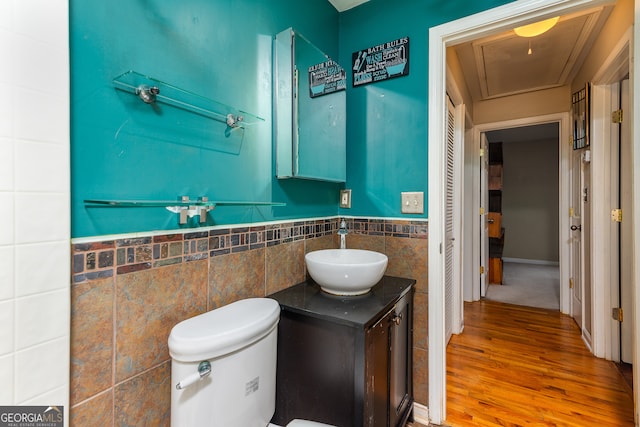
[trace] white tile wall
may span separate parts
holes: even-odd
[[[14,143],[11,139],[5,138],[0,138],[0,191],[12,191],[14,187]],[[0,107],[0,117],[6,117],[3,113],[1,104]],[[2,84],[0,84],[0,93],[2,93]],[[6,131],[5,134],[10,134],[12,131]],[[0,124],[0,134],[2,134],[2,129]],[[2,102],[2,97],[0,97],[0,105]],[[3,118],[0,122],[5,122]]]
[[[69,364],[69,336],[61,339],[46,342],[40,345],[15,353],[15,398],[18,403],[22,403],[58,388],[63,384],[68,383],[68,369],[61,369],[61,363]],[[66,408],[65,413],[69,415],[68,404],[68,396],[59,396],[56,402],[51,402],[50,405],[57,405],[61,402],[65,402]]]
[[[11,245],[4,245],[0,244],[0,301],[14,298],[14,247]]]
[[[68,272],[68,248],[66,242],[58,241],[59,242],[32,244],[34,245],[20,245],[16,247],[15,252],[16,265],[15,276],[16,283],[20,283],[20,287],[15,290],[17,297],[21,297],[63,289],[68,287],[66,283],[62,283],[50,280],[51,277],[61,277]],[[32,260],[39,260],[39,265],[37,269],[29,265],[32,264]]]
[[[42,404],[65,405],[65,420],[68,426],[69,402],[70,235],[69,100],[68,0],[1,0],[0,5],[0,133],[0,377],[4,381],[0,391],[0,405]]]
[[[11,353],[15,350],[14,337],[14,328],[0,328],[0,357]],[[0,302],[0,325],[8,325],[13,323],[14,315],[14,300],[7,300],[9,301]]]
[[[0,401],[4,404],[12,404],[15,402],[14,393],[14,389],[11,385],[15,383],[14,376],[14,354],[12,353],[5,356],[0,356],[0,377],[6,385],[5,387],[0,387]]]

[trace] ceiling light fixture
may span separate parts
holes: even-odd
[[[546,32],[556,25],[560,17],[555,17],[549,19],[527,25],[515,28],[514,31],[518,36],[523,37],[534,37],[542,34]]]

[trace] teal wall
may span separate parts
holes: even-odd
[[[427,218],[428,193],[427,99],[428,69],[428,31],[431,27],[508,3],[503,0],[477,0],[472,2],[467,0],[406,0],[400,1],[372,0],[367,3],[344,12],[340,16],[340,55],[338,60],[348,71],[347,102],[347,188],[352,189],[352,209],[340,209],[340,214],[408,218]],[[400,77],[381,82],[352,88],[350,71],[351,53],[406,36],[410,37],[410,71],[408,76]],[[400,194],[404,191],[423,191],[425,195],[425,215],[401,214]]]
[[[78,237],[179,228],[176,215],[162,208],[113,208],[85,207],[84,199],[118,199],[175,200],[179,195],[206,196],[213,200],[273,201],[286,203],[287,207],[218,207],[211,212],[207,225],[252,222],[279,219],[336,215],[340,185],[314,181],[276,180],[272,142],[272,39],[276,33],[292,25],[328,54],[336,57],[338,46],[338,12],[325,0],[234,0],[199,0],[177,1],[147,0],[71,0],[72,158],[72,237]],[[135,95],[115,90],[112,79],[127,70],[133,70],[266,119],[241,131],[225,134],[226,124],[159,104],[155,108],[140,101]]]
[[[427,217],[427,89],[428,27],[506,3],[498,0],[401,1],[375,0],[340,14],[325,0],[189,0],[178,2],[155,0],[71,0],[72,237],[178,229],[177,216],[161,208],[107,208],[85,207],[84,199],[175,199],[178,195],[207,196],[212,200],[274,201],[287,203],[286,207],[237,208],[219,207],[212,211],[207,225],[328,216],[335,214],[416,218],[400,214],[400,191],[425,191],[425,214],[416,217]],[[291,25],[347,68],[347,187],[352,189],[352,209],[338,210],[338,190],[345,185],[307,180],[276,180],[272,141],[272,39],[275,34]],[[247,128],[243,135],[236,131],[225,134],[225,124],[161,105],[156,109],[139,101],[135,96],[115,89],[111,79],[131,69],[266,119]],[[410,74],[403,77],[355,88],[351,88],[351,52],[406,36],[410,37]]]

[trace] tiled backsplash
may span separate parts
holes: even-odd
[[[142,425],[152,420],[154,425],[169,425],[170,365],[167,342],[170,329],[179,321],[243,298],[262,297],[305,280],[304,254],[309,251],[338,246],[337,232],[341,217],[306,221],[291,221],[255,226],[243,226],[140,237],[125,237],[102,241],[73,243],[72,254],[71,425]],[[349,231],[347,247],[372,249],[388,254],[389,263],[386,274],[416,279],[414,326],[414,394],[418,402],[427,404],[426,325],[428,222],[359,218],[345,218]]]
[[[185,262],[205,259],[216,256],[273,246],[278,244],[330,235],[336,232],[336,220],[318,220],[285,223],[254,227],[218,228],[207,231],[202,231],[134,238],[127,238],[91,243],[82,243],[73,245],[73,284],[100,278],[111,277],[115,274],[123,274]]]
[[[215,256],[272,246],[283,243],[320,237],[335,234],[339,226],[338,219],[291,222],[256,227],[222,228],[205,231],[134,238],[127,238],[91,243],[81,243],[73,245],[73,284],[91,280],[184,262],[204,259]],[[346,221],[350,233],[378,236],[417,238],[427,239],[428,235],[428,224],[423,221],[398,221],[378,219],[354,218]]]

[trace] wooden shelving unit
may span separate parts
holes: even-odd
[[[489,211],[488,215],[489,227],[489,284],[502,284],[503,273],[502,262],[505,235],[505,231],[502,225],[502,199],[503,177],[503,167],[502,142],[489,143]]]

